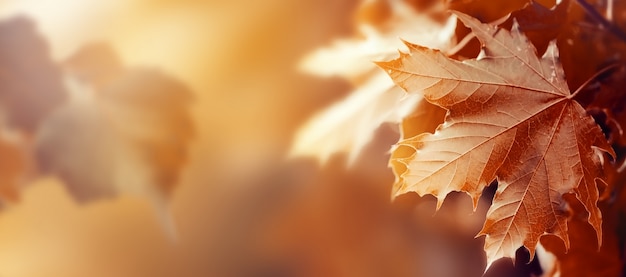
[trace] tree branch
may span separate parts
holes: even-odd
[[[616,36],[621,40],[626,42],[626,33],[618,27],[609,21],[604,17],[597,11],[595,10],[593,6],[588,3],[584,0],[575,0],[586,12],[590,16],[596,21],[604,28]]]

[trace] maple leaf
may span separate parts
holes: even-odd
[[[316,115],[302,127],[296,136],[291,151],[291,156],[315,156],[323,162],[332,154],[338,152],[347,152],[349,156],[348,160],[353,163],[361,150],[372,138],[376,129],[386,122],[398,123],[411,114],[422,97],[416,94],[407,95],[392,82],[385,73],[378,70],[373,61],[390,58],[397,53],[399,45],[398,36],[407,37],[434,48],[447,49],[452,40],[457,21],[452,15],[445,24],[435,22],[424,15],[419,14],[401,1],[390,2],[391,16],[379,29],[366,23],[360,24],[360,30],[365,39],[338,40],[333,47],[320,49],[305,58],[302,64],[303,70],[321,76],[340,76],[354,83],[355,87],[348,97]]]
[[[438,106],[432,104],[427,101],[420,101],[415,109],[414,113],[404,118],[400,124],[400,141],[413,137],[422,133],[430,132],[434,132],[441,122],[443,122],[447,111]],[[389,162],[389,166],[396,177],[395,183],[399,182],[404,174],[408,170],[407,165],[404,161],[414,156],[416,152],[416,148],[397,145],[392,148],[391,155]]]
[[[31,153],[33,135],[47,116],[66,101],[66,90],[63,84],[62,69],[52,60],[48,43],[39,33],[33,20],[24,16],[18,16],[0,21],[0,208],[6,203],[16,203],[20,198],[20,189],[35,177],[36,173]]]
[[[415,155],[397,161],[407,165],[407,171],[399,177],[393,189],[394,196],[412,191],[421,195],[432,194],[438,199],[438,208],[442,204],[447,194],[453,191],[464,191],[474,200],[474,209],[484,188],[494,180],[498,180],[498,187],[484,225],[479,235],[485,235],[485,249],[488,261],[487,269],[496,260],[503,257],[515,258],[515,250],[522,246],[528,249],[532,257],[540,237],[548,233],[559,237],[569,247],[567,228],[568,209],[564,194],[574,194],[589,214],[587,220],[595,229],[598,241],[601,241],[601,215],[597,205],[599,195],[596,181],[602,177],[599,150],[614,154],[596,123],[572,97],[559,62],[557,46],[551,42],[542,58],[538,57],[534,48],[515,24],[511,32],[483,23],[465,14],[455,12],[459,19],[474,32],[483,45],[481,58],[461,62],[448,58],[440,52],[406,42],[411,52],[403,54],[396,60],[379,63],[398,85],[410,93],[421,93],[426,100],[448,110],[445,121],[434,134],[426,133],[401,141],[398,145],[415,148]]]
[[[511,12],[506,22],[500,25],[507,29],[512,26],[514,19],[518,23],[520,31],[530,40],[538,51],[542,52],[546,50],[549,43],[557,37],[567,25],[568,14],[567,12],[571,2],[568,0],[559,1],[550,9],[535,1],[531,0],[521,9]]]
[[[589,237],[594,235],[594,230],[581,218],[573,218],[568,223],[571,246],[566,252],[561,243],[553,238],[549,237],[542,238],[541,243],[546,251],[553,254],[552,266],[554,269],[554,273],[546,272],[545,276],[621,276],[622,268],[622,261],[620,257],[620,243],[616,232],[618,219],[616,209],[610,208],[606,205],[601,205],[604,217],[603,227],[604,227],[603,239],[604,243],[599,247],[594,241],[589,241]]]
[[[99,69],[97,61],[89,58],[104,53],[109,56],[108,47],[96,46],[87,46],[82,55],[74,56],[66,65],[70,76],[67,81],[71,97],[68,103],[60,107],[44,121],[37,134],[36,149],[37,159],[42,173],[58,176],[76,201],[85,202],[127,194],[145,197],[152,201],[168,232],[174,233],[167,208],[167,198],[177,183],[180,172],[186,163],[188,144],[194,134],[194,127],[188,109],[192,99],[191,93],[184,84],[162,72],[149,68],[125,68],[121,66],[109,65]]]
[[[354,162],[362,149],[372,138],[376,129],[386,122],[399,122],[414,109],[415,105],[423,99],[418,96],[408,96],[399,88],[393,85],[387,76],[378,74],[365,82],[345,99],[312,118],[297,135],[292,150],[292,155],[305,155],[317,157],[323,164],[333,153],[344,151],[349,154],[348,159],[350,163]]]

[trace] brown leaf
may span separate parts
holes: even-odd
[[[148,68],[127,69],[125,74],[101,91],[100,100],[104,111],[118,132],[130,142],[132,148],[139,152],[141,162],[148,164],[152,169],[155,183],[162,192],[169,193],[177,182],[179,173],[187,162],[188,150],[188,145],[195,133],[194,123],[191,118],[189,109],[193,101],[192,93],[185,84],[163,72]]]
[[[468,14],[470,14],[479,19],[485,22],[490,22],[503,17],[512,12],[521,8],[529,2],[528,0],[497,1],[482,0],[462,1],[453,1],[447,1],[447,7],[451,10],[459,11]]]
[[[168,194],[176,182],[178,174],[185,162],[187,144],[193,134],[193,127],[187,111],[189,93],[183,85],[160,72],[148,69],[139,69],[128,72],[97,94],[84,87],[78,88],[74,93],[79,95],[68,104],[62,107],[46,120],[39,133],[37,146],[38,158],[43,171],[59,175],[65,181],[74,197],[83,201],[116,195],[121,192],[143,192],[142,187],[154,187],[156,193]]]
[[[44,118],[66,100],[66,92],[63,83],[61,68],[52,61],[48,44],[37,31],[34,23],[26,17],[17,17],[0,22],[0,103],[3,115],[6,119],[8,127],[30,134],[34,133]]]
[[[401,134],[400,141],[407,139],[426,132],[434,132],[439,125],[443,122],[446,114],[446,110],[441,108],[426,101],[420,101],[417,106],[413,114],[410,115],[403,119],[401,123]],[[408,147],[400,144],[400,145],[394,147],[391,154],[389,165],[392,169],[396,178],[396,183],[402,181],[401,176],[408,170],[408,163],[412,160],[416,153],[416,149],[412,147]]]
[[[621,276],[622,270],[622,261],[620,258],[620,244],[618,240],[617,233],[618,212],[616,208],[604,205],[600,206],[604,216],[603,229],[603,243],[600,248],[595,241],[588,239],[596,232],[587,224],[583,218],[574,218],[568,222],[571,246],[567,252],[563,248],[562,244],[555,238],[548,236],[542,238],[541,243],[545,248],[556,256],[555,265],[555,269],[560,275],[555,274],[546,276]]]
[[[592,115],[596,116],[608,137],[610,142],[619,147],[626,147],[626,134],[624,130],[626,126],[622,126],[626,123],[626,110],[623,104],[626,100],[626,94],[623,88],[626,87],[626,67],[622,66],[609,74],[604,78],[598,78],[597,86],[590,86],[586,89],[581,91],[580,96],[587,96],[585,97],[576,97],[586,108]]]
[[[168,197],[178,182],[178,178],[187,161],[188,145],[194,134],[194,127],[188,110],[192,100],[191,92],[184,84],[160,71],[149,68],[124,68],[120,62],[112,61],[101,64],[102,59],[97,56],[116,57],[110,48],[100,45],[85,47],[65,64],[69,76],[66,82],[70,90],[70,101],[56,110],[42,125],[37,134],[36,151],[38,163],[43,173],[58,176],[76,201],[85,202],[125,195],[135,195],[151,201],[154,206],[166,232],[174,236],[175,230],[168,211]]]
[[[578,3],[572,3],[569,7],[567,14],[567,23],[558,36],[558,44],[561,55],[561,61],[564,69],[568,77],[568,84],[572,87],[578,87],[600,70],[613,63],[623,63],[626,59],[626,43],[612,32],[603,27],[598,22],[588,15],[588,11],[583,8]],[[626,3],[622,1],[609,1],[615,4],[614,9],[616,17],[622,11],[626,10]],[[622,19],[615,23],[626,22]],[[599,4],[604,1],[596,1]],[[600,6],[596,9],[600,10]]]
[[[473,31],[484,46],[482,58],[461,62],[449,59],[438,51],[407,43],[411,51],[396,60],[379,64],[389,73],[396,83],[410,93],[422,92],[426,100],[448,110],[445,121],[434,134],[425,133],[403,141],[399,145],[415,148],[417,153],[407,162],[408,169],[394,186],[394,196],[413,191],[420,195],[431,194],[437,197],[439,207],[447,194],[453,191],[463,191],[470,195],[476,204],[485,186],[497,179],[498,188],[481,234],[486,236],[485,245],[489,265],[501,257],[514,257],[517,249],[522,245],[528,249],[532,257],[540,237],[548,233],[560,237],[568,246],[567,221],[567,202],[562,198],[564,194],[574,193],[589,214],[588,220],[601,240],[601,215],[597,206],[598,196],[597,179],[601,178],[600,161],[595,149],[613,153],[600,129],[579,104],[573,100],[559,62],[556,45],[552,42],[543,57],[537,57],[535,49],[515,26],[511,32],[488,25],[461,13],[456,13],[460,20]]]
[[[550,9],[532,0],[521,9],[513,12],[507,21],[507,26],[512,26],[513,20],[517,20],[520,29],[525,35],[534,45],[538,49],[539,53],[543,53],[551,40],[556,39],[559,34],[565,26],[567,21],[567,10],[569,6],[569,0],[563,0],[555,6]]]

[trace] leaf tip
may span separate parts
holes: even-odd
[[[559,52],[557,42],[557,40],[555,39],[549,41],[548,46],[545,51],[542,57],[542,58],[547,59],[553,59],[558,60],[559,58]]]
[[[449,11],[458,18],[463,24],[471,29],[473,28],[471,26],[479,25],[482,24],[479,20],[469,15],[459,11],[453,10]]]
[[[461,20],[462,17],[464,19],[471,18],[470,16],[462,12],[455,10],[450,10],[449,12],[454,15]]]
[[[392,191],[390,195],[391,199],[391,201],[393,201],[398,197],[409,192],[411,192],[410,191],[406,189],[406,184],[404,179],[402,176],[398,176],[396,180],[392,187]]]
[[[421,48],[423,48],[423,47],[416,44],[410,42],[401,38],[400,39],[405,46],[410,50]],[[401,54],[403,53],[401,52],[400,52]]]
[[[439,211],[441,207],[442,206],[446,196],[445,194],[438,194],[440,195],[436,195],[437,200],[436,211]]]
[[[482,194],[482,192],[478,192],[466,191],[466,194],[471,198],[473,207],[473,212],[476,212],[480,198]]]
[[[384,70],[387,70],[389,66],[390,61],[373,61],[374,64],[380,68]]]
[[[484,270],[483,275],[486,275],[487,271],[490,269],[494,262],[495,262],[503,258],[504,257],[491,257],[487,256],[487,263]],[[515,258],[513,257],[511,258],[509,258],[513,264],[514,266],[515,264]]]

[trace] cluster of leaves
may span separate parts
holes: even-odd
[[[357,89],[348,98],[312,120],[301,132],[293,148],[294,155],[315,155],[324,158],[335,152],[348,151],[353,158],[381,123],[390,122],[400,124],[401,137],[399,143],[392,147],[390,164],[396,176],[392,194],[396,197],[409,192],[435,196],[440,207],[448,194],[454,191],[467,193],[473,201],[475,209],[484,190],[493,183],[497,188],[480,234],[484,235],[488,269],[493,262],[503,257],[514,258],[520,246],[527,249],[534,258],[537,248],[545,276],[582,276],[589,275],[618,276],[622,270],[623,228],[618,223],[626,212],[623,191],[625,153],[624,149],[624,82],[626,51],[626,38],[623,32],[625,5],[613,1],[593,3],[566,0],[559,3],[463,1],[425,3],[421,1],[364,1],[360,22],[365,39],[342,42],[331,49],[319,51],[304,61],[306,69],[324,75],[340,75],[352,81]],[[389,49],[398,35],[406,41],[399,58],[377,64],[380,68],[361,66],[364,61],[391,59]],[[379,77],[385,71],[406,94],[398,95],[395,88]],[[344,62],[330,67],[330,59]],[[457,17],[467,28],[456,26]]]
[[[143,67],[129,68],[125,66],[112,48],[103,43],[87,45],[62,62],[52,61],[46,41],[37,32],[35,24],[25,17],[17,17],[0,22],[0,100],[2,120],[0,127],[0,203],[5,204],[19,200],[19,189],[41,177],[53,176],[61,180],[73,197],[80,202],[112,197],[126,193],[132,193],[152,199],[159,208],[163,207],[186,160],[188,142],[192,138],[194,129],[188,110],[192,100],[190,91],[179,81],[155,69]]]

